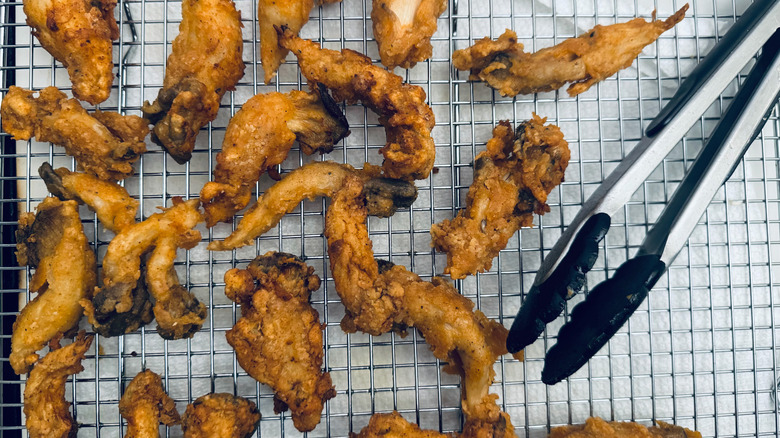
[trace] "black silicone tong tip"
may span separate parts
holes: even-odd
[[[511,328],[507,340],[507,350],[514,354],[534,342],[543,331],[546,325],[557,317],[563,310],[565,302],[584,287],[586,279],[586,274],[593,266],[598,256],[599,244],[609,229],[611,222],[610,216],[604,213],[598,213],[588,219],[577,234],[567,253],[558,266],[543,283],[533,286],[527,295],[520,308]]]
[[[665,271],[666,267],[659,255],[651,254],[630,259],[618,268],[613,277],[593,288],[585,300],[573,308],[570,321],[563,326],[558,335],[557,343],[547,352],[541,380],[548,385],[553,385],[570,376],[585,364],[623,325],[644,300],[657,280]]]

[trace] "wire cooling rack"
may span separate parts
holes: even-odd
[[[544,355],[562,321],[554,322],[546,335],[527,349],[524,363],[504,357],[497,364],[494,388],[521,436],[545,436],[550,426],[582,422],[590,416],[647,423],[656,418],[699,430],[706,436],[778,436],[776,333],[780,248],[780,123],[777,106],[764,130],[710,206],[681,254],[626,326],[579,373],[551,388],[539,381]],[[404,265],[426,278],[443,271],[446,258],[430,249],[429,225],[453,216],[463,204],[472,176],[471,164],[498,120],[523,121],[534,111],[560,126],[573,152],[564,183],[550,195],[551,211],[512,239],[488,273],[455,282],[489,316],[509,325],[544,256],[585,199],[641,137],[641,132],[684,78],[747,7],[748,1],[694,0],[685,20],[646,49],[632,66],[574,99],[562,92],[505,98],[451,68],[450,53],[484,36],[496,37],[511,27],[530,51],[546,47],[592,28],[657,12],[663,19],[683,5],[682,1],[453,0],[438,23],[432,60],[398,73],[424,88],[435,113],[436,169],[429,179],[416,182],[421,192],[413,207],[388,219],[369,219],[376,255]],[[459,378],[445,374],[420,335],[345,335],[337,325],[344,313],[329,275],[322,225],[327,201],[303,202],[302,206],[250,247],[230,253],[208,253],[204,241],[228,235],[231,224],[203,230],[204,242],[189,252],[180,252],[177,265],[181,278],[211,310],[205,326],[191,340],[163,341],[150,325],[135,333],[112,339],[97,338],[84,370],[67,387],[82,436],[119,437],[124,431],[117,403],[125,386],[144,366],[160,374],[180,411],[197,397],[212,391],[233,392],[256,401],[262,413],[258,436],[298,435],[288,415],[274,415],[271,390],[245,375],[223,335],[237,319],[237,308],[224,295],[223,272],[272,249],[302,255],[324,280],[312,301],[326,324],[325,361],[339,394],[327,403],[321,424],[309,436],[344,436],[365,426],[371,414],[395,409],[424,428],[460,431]],[[262,85],[257,46],[256,4],[238,0],[244,23],[246,73],[234,92],[225,95],[218,118],[200,133],[191,163],[179,166],[152,143],[125,185],[140,201],[144,218],[176,196],[195,197],[209,177],[229,119],[252,94],[305,87],[292,56],[271,86]],[[113,48],[118,75],[111,97],[101,108],[139,115],[142,101],[155,99],[181,15],[179,1],[125,0],[116,8],[122,36]],[[17,212],[33,209],[47,192],[34,171],[44,161],[73,168],[75,163],[58,148],[35,142],[15,142],[3,133],[0,223],[2,230],[2,335],[5,358],[9,355],[10,329],[18,307],[31,297],[24,283],[30,272],[17,266],[12,255]],[[634,252],[735,91],[736,81],[700,120],[614,220],[588,283],[599,283]],[[70,92],[66,71],[32,38],[19,2],[1,2],[2,91],[14,84],[36,90],[52,84]],[[351,48],[379,59],[371,30],[370,1],[348,0],[316,9],[301,34],[332,48]],[[280,168],[283,173],[310,161],[325,158],[358,165],[368,161],[379,164],[384,135],[375,115],[358,104],[344,107],[353,133],[326,157],[304,157],[296,147]],[[1,435],[16,436],[23,430],[20,397],[23,386],[3,359]],[[100,258],[112,236],[98,225],[93,215],[83,208],[84,227]],[[263,191],[272,181],[265,175],[256,190]],[[164,433],[180,437],[181,429],[175,426]]]

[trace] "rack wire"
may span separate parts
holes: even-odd
[[[562,323],[561,318],[527,351],[524,363],[504,356],[496,365],[495,391],[521,436],[544,437],[551,426],[582,422],[589,416],[649,423],[655,419],[697,429],[707,436],[776,436],[780,430],[777,400],[776,316],[780,278],[780,111],[776,106],[768,123],[728,182],[718,193],[681,254],[626,326],[582,369],[565,382],[549,387],[539,381],[544,354]],[[695,0],[685,20],[646,49],[630,67],[574,99],[562,92],[505,98],[451,68],[450,54],[484,36],[496,37],[511,27],[530,51],[546,47],[599,25],[620,22],[655,11],[664,18],[682,6],[682,1],[453,0],[438,22],[432,59],[411,69],[395,71],[425,89],[435,113],[436,169],[429,179],[417,182],[420,195],[412,208],[387,219],[369,219],[376,255],[404,265],[425,278],[442,272],[446,258],[430,249],[429,225],[453,216],[463,204],[472,176],[471,161],[483,147],[498,120],[522,121],[535,112],[560,126],[573,152],[564,183],[550,195],[551,211],[512,238],[489,272],[456,282],[456,286],[489,316],[509,325],[543,258],[584,200],[637,142],[643,130],[688,73],[748,6],[747,0]],[[254,245],[231,253],[208,253],[205,241],[228,235],[231,224],[203,230],[204,241],[191,251],[181,252],[177,264],[181,279],[211,310],[204,328],[189,340],[165,341],[155,333],[154,324],[120,338],[97,338],[84,370],[67,384],[81,436],[119,436],[125,431],[117,406],[124,387],[144,367],[159,373],[178,408],[211,391],[236,393],[254,400],[263,414],[257,436],[298,435],[288,414],[274,415],[271,390],[250,378],[237,364],[223,333],[237,320],[237,307],[224,296],[223,273],[273,249],[302,255],[325,281],[312,299],[326,325],[325,362],[339,394],[327,403],[321,424],[308,436],[345,436],[362,428],[374,412],[398,411],[424,428],[458,432],[461,424],[459,378],[444,373],[420,336],[344,334],[337,325],[344,313],[330,277],[322,230],[327,201],[306,202]],[[199,134],[192,162],[179,166],[152,143],[124,186],[139,199],[144,219],[175,196],[196,197],[211,173],[229,118],[253,94],[306,87],[291,56],[271,86],[264,85],[258,56],[256,6],[251,0],[237,0],[244,24],[246,72],[236,89],[224,97],[218,118]],[[116,10],[122,35],[113,49],[118,75],[111,97],[100,108],[138,115],[143,101],[155,99],[181,15],[179,0],[122,0]],[[74,161],[47,143],[15,142],[3,133],[0,220],[2,231],[2,309],[4,357],[8,358],[10,327],[19,306],[31,298],[24,281],[30,273],[14,264],[13,238],[18,211],[32,210],[47,192],[34,171],[43,162],[75,168]],[[588,279],[591,285],[603,280],[633,254],[736,90],[736,82],[716,102],[616,217]],[[31,36],[19,1],[0,3],[3,93],[12,84],[36,90],[52,84],[70,93],[68,74]],[[316,7],[301,34],[331,48],[351,48],[377,59],[368,0],[345,0],[341,4]],[[306,157],[296,147],[280,168],[282,174],[312,160],[331,159],[360,166],[366,161],[378,164],[385,135],[374,114],[359,105],[344,106],[353,133],[325,157]],[[16,436],[23,428],[20,397],[23,386],[3,358],[1,435]],[[84,208],[84,227],[100,259],[111,237]],[[273,182],[265,176],[256,188],[260,193]],[[163,429],[167,436],[181,436],[180,428]]]

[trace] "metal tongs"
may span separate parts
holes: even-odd
[[[597,260],[599,243],[608,231],[612,215],[621,209],[645,180],[759,50],[761,54],[745,81],[658,219],[646,236],[636,255],[621,265],[611,278],[594,287],[583,302],[574,307],[569,321],[560,330],[556,343],[546,354],[542,377],[544,384],[552,385],[570,376],[589,360],[617,331],[637,308],[682,248],[718,189],[733,172],[742,156],[761,130],[780,94],[780,0],[758,0],[751,5],[710,53],[681,85],[672,99],[648,127],[645,135],[586,202],[544,260],[533,285],[523,302],[509,333],[507,348],[513,354],[534,342],[548,324],[561,313],[567,300],[582,289],[586,281],[585,275]]]

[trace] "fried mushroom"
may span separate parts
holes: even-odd
[[[646,427],[640,424],[633,422],[608,422],[598,417],[591,417],[586,420],[585,424],[556,427],[551,430],[548,438],[627,438],[635,437],[650,438],[701,438],[702,435],[698,432],[693,431],[677,426],[658,421],[658,426]]]
[[[125,228],[110,242],[103,260],[103,287],[97,291],[91,302],[84,303],[90,321],[99,333],[107,336],[117,333],[107,327],[105,322],[117,319],[117,315],[135,311],[142,271],[142,258],[147,252],[152,251],[145,268],[145,280],[148,290],[155,302],[152,310],[157,321],[160,335],[167,339],[178,339],[190,337],[201,327],[207,312],[205,305],[179,284],[173,264],[177,248],[191,249],[201,238],[200,232],[192,229],[203,220],[197,199],[184,201],[180,198],[174,198],[172,207],[152,215],[144,221]],[[125,328],[127,333],[138,327],[133,324]],[[143,313],[142,318],[148,317]]]
[[[269,188],[245,214],[232,233],[224,241],[212,241],[207,248],[213,251],[226,251],[248,245],[254,239],[274,227],[284,215],[292,211],[301,201],[322,196],[329,197],[341,188],[344,179],[349,175],[358,174],[362,179],[373,180],[369,204],[373,208],[369,213],[376,216],[385,217],[394,214],[397,209],[410,206],[416,198],[418,192],[412,183],[401,181],[391,183],[386,179],[377,176],[377,170],[368,164],[363,171],[357,171],[349,165],[336,163],[331,161],[309,163],[289,173],[280,181]]]
[[[164,148],[177,163],[184,164],[191,159],[196,137],[201,128],[216,118],[223,95],[234,88],[243,75],[245,66],[242,57],[243,46],[241,17],[232,0],[183,0],[182,5],[182,19],[179,29],[179,34],[172,43],[172,49],[167,61],[163,86],[153,104],[145,102],[142,108],[143,113],[154,124],[152,140]]]
[[[24,306],[14,322],[11,340],[10,364],[16,374],[25,374],[40,357],[35,353],[40,350],[52,339],[76,327],[83,313],[83,309],[80,300],[90,298],[96,282],[95,256],[89,245],[78,212],[77,202],[71,201],[62,201],[49,196],[39,204],[35,214],[27,213],[20,216],[18,229],[16,233],[17,260],[21,266],[28,266],[36,270],[28,285],[38,296]]]
[[[432,245],[437,250],[447,254],[447,266],[444,272],[454,279],[461,279],[473,274],[490,270],[493,260],[519,228],[531,226],[534,214],[543,214],[550,210],[546,203],[549,193],[564,180],[564,175],[570,156],[570,150],[559,128],[534,114],[533,118],[519,125],[514,133],[509,121],[501,121],[493,131],[493,137],[488,141],[487,150],[477,155],[474,165],[474,179],[469,189],[466,206],[453,220],[445,220],[431,227]]]
[[[430,40],[437,29],[437,20],[447,7],[447,0],[373,0],[371,16],[374,36],[377,43],[382,64],[391,69],[399,66],[403,68],[412,68],[417,62],[421,62],[431,57],[433,49]]]
[[[630,66],[645,47],[658,39],[660,35],[682,21],[689,6],[685,4],[679,11],[663,21],[653,18],[649,23],[640,17],[628,22],[605,26],[599,25],[578,37],[568,39],[554,46],[531,53],[525,52],[522,44],[518,43],[516,33],[508,29],[495,42],[487,37],[478,41],[471,47],[455,51],[452,56],[453,66],[459,70],[470,70],[470,80],[481,80],[505,96],[511,96],[556,90],[569,82],[568,95],[575,96],[586,91],[593,85]]]
[[[396,411],[389,413],[379,413],[372,415],[368,424],[357,434],[351,434],[351,438],[439,438],[452,437],[452,434],[444,434],[434,431],[421,429],[416,425],[409,422]]]
[[[0,106],[3,130],[17,140],[28,140],[34,137],[37,141],[48,142],[64,147],[67,154],[75,158],[79,166],[87,172],[108,181],[121,180],[133,174],[133,164],[146,150],[144,139],[149,132],[145,119],[132,115],[124,116],[117,113],[96,111],[90,115],[76,99],[68,99],[66,95],[54,87],[48,87],[40,91],[38,98],[34,97],[34,92],[17,87],[11,86]]]
[[[136,375],[127,387],[119,402],[119,413],[127,422],[127,431],[124,438],[159,438],[159,424],[162,423],[168,426],[181,423],[181,419],[173,401],[164,390],[160,376],[150,370],[145,370]]]
[[[87,336],[82,330],[74,342],[64,347],[59,348],[59,339],[54,339],[51,345],[51,351],[35,364],[28,378],[25,382],[23,410],[26,418],[25,423],[30,438],[68,438],[76,436],[78,427],[70,412],[70,403],[65,400],[65,387],[68,376],[83,371],[82,361],[93,340],[93,336]]]
[[[278,93],[258,94],[247,101],[231,120],[227,128],[221,150],[217,155],[213,182],[208,182],[201,191],[201,200],[204,205],[207,227],[211,227],[217,223],[229,221],[235,213],[242,209],[249,203],[252,187],[266,170],[283,162],[286,158],[295,140],[299,141],[303,152],[310,155],[317,151],[323,153],[330,152],[335,144],[349,134],[349,127],[345,117],[324,87],[319,86],[315,92],[292,91],[288,93]]]
[[[32,29],[32,34],[37,37],[41,44],[52,56],[66,67],[73,86],[73,95],[92,104],[101,103],[109,97],[114,76],[113,71],[112,41],[118,40],[120,34],[114,15],[114,10],[117,4],[117,0],[23,0],[23,9],[27,19],[27,23]]]
[[[182,427],[185,438],[247,438],[252,435],[261,417],[255,403],[241,397],[226,393],[212,393],[200,397],[187,407],[182,420]]]
[[[380,115],[379,120],[385,127],[387,142],[380,151],[384,157],[383,172],[386,177],[409,180],[428,178],[433,166],[435,157],[435,146],[431,133],[435,123],[433,111],[426,103],[426,95],[421,87],[405,83],[402,78],[383,68],[373,65],[370,58],[349,49],[338,51],[323,49],[313,42],[299,38],[289,29],[279,28],[279,45],[289,50],[297,57],[300,70],[310,83],[322,83],[333,92],[334,100],[351,102],[359,101]]]
[[[245,270],[232,269],[225,274],[226,294],[230,299],[241,305],[241,317],[226,335],[228,343],[234,348],[239,364],[255,379],[270,386],[275,391],[274,410],[277,414],[290,409],[294,425],[300,432],[312,431],[320,421],[324,402],[336,395],[330,374],[322,371],[323,357],[323,326],[319,321],[319,313],[309,304],[310,293],[319,288],[320,280],[314,273],[314,269],[290,254],[270,252],[253,260]]]
[[[72,172],[65,168],[54,169],[49,163],[45,162],[39,167],[38,172],[45,183],[49,192],[63,200],[73,200],[86,205],[97,214],[98,219],[103,226],[113,232],[117,233],[136,222],[136,216],[139,204],[137,200],[131,197],[125,188],[111,182],[102,180],[92,175],[80,172]]]

